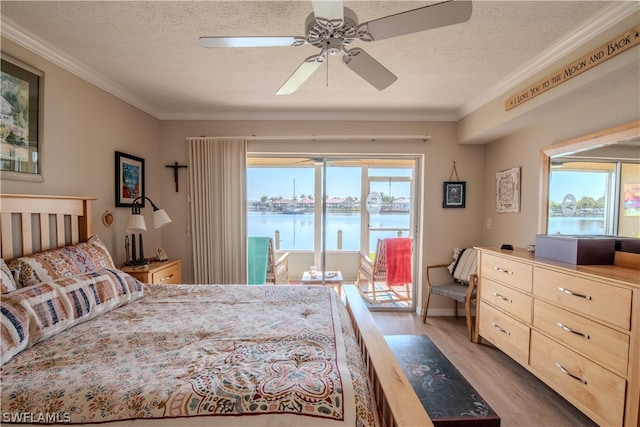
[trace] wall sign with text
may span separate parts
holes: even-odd
[[[606,44],[594,50],[563,68],[530,86],[526,89],[514,95],[505,101],[505,110],[508,111],[560,84],[596,66],[633,47],[640,44],[640,25],[615,38]]]

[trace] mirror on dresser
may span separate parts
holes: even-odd
[[[540,173],[540,192],[538,233],[543,234],[600,235],[612,235],[628,237],[640,237],[640,120],[567,141],[541,148]]]

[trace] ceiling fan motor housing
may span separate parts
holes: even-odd
[[[325,50],[328,53],[334,55],[340,52],[343,46],[351,44],[358,37],[358,19],[356,14],[350,8],[344,8],[344,17],[342,25],[335,27],[323,25],[317,21],[313,12],[306,18],[306,28],[307,42],[312,45]]]

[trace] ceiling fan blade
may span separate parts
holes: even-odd
[[[397,77],[371,56],[359,48],[354,48],[346,52],[348,53],[343,56],[343,63],[348,67],[373,86],[379,90],[385,89],[397,80]]]
[[[321,25],[326,28],[338,28],[344,21],[344,5],[342,0],[312,0],[315,19]]]
[[[259,36],[231,37],[214,36],[210,37],[200,37],[200,42],[201,46],[209,48],[218,48],[231,47],[235,48],[240,47],[268,47],[291,46],[295,46],[304,45],[306,42],[304,38],[291,36],[283,36],[265,37]]]
[[[363,40],[379,40],[455,24],[465,22],[470,19],[472,11],[472,2],[464,0],[450,0],[445,2],[439,3],[381,18],[362,24],[360,28],[364,31]]]
[[[276,93],[278,95],[286,95],[294,93],[322,64],[324,61],[324,56],[322,55],[314,55],[306,59],[296,70],[280,88]]]

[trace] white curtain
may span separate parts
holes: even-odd
[[[195,284],[239,284],[246,283],[246,139],[208,138],[187,138],[188,152],[188,164],[190,195],[190,218]]]

